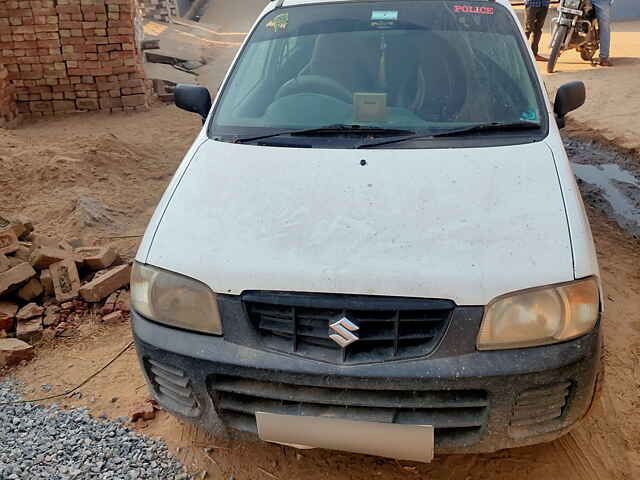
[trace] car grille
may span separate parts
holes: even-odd
[[[328,362],[345,364],[376,362],[424,356],[432,352],[442,337],[456,304],[448,300],[428,300],[385,297],[367,297],[336,295],[247,293],[243,295],[243,302],[250,321],[258,333],[263,347]],[[356,325],[358,340],[343,348],[330,338],[330,325],[344,317]]]
[[[158,399],[161,404],[168,404],[184,415],[194,417],[200,415],[200,410],[191,387],[191,382],[187,375],[180,369],[173,366],[166,365],[155,360],[150,359],[146,359],[144,363],[152,387]]]
[[[524,391],[517,396],[514,406],[510,423],[512,435],[517,436],[521,433],[526,436],[531,434],[531,431],[552,430],[560,423],[557,421],[561,419],[567,406],[570,395],[571,387],[571,382],[566,382],[556,383]]]
[[[256,412],[340,418],[349,420],[418,425],[433,425],[435,430],[436,446],[443,448],[467,446],[477,443],[487,419],[489,405],[486,392],[481,390],[383,390],[379,388],[361,389],[309,386],[226,375],[217,375],[210,380],[210,390],[219,415],[224,422],[236,429],[253,432],[257,431],[255,416]]]

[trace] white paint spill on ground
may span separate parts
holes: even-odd
[[[640,180],[628,171],[623,169],[618,164],[583,164],[573,163],[572,167],[576,177],[587,183],[594,185],[600,189],[606,201],[611,205],[614,215],[628,224],[634,224],[636,228],[632,228],[633,230],[640,229],[640,211],[637,198],[640,197]],[[634,197],[630,195],[635,192]]]

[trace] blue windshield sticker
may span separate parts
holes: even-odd
[[[398,11],[377,11],[372,11],[371,20],[374,21],[398,21]]]
[[[520,119],[526,121],[536,121],[537,119],[537,112],[532,108],[530,108],[530,109],[523,113],[522,114]]]

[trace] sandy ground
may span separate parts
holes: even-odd
[[[640,152],[640,118],[637,114],[640,110],[640,21],[619,22],[614,25],[611,55],[614,68],[593,67],[581,59],[576,51],[563,52],[559,60],[554,74],[546,74],[546,64],[538,63],[551,99],[553,100],[556,89],[564,83],[579,80],[585,83],[587,90],[587,100],[584,106],[569,115],[574,121],[599,133],[608,141],[620,147]],[[541,53],[546,53],[549,42],[549,34],[543,35]]]
[[[213,479],[262,480],[324,479],[343,480],[427,478],[456,480],[629,479],[640,478],[640,401],[637,394],[640,388],[640,322],[636,311],[640,301],[640,246],[637,239],[624,232],[598,209],[588,208],[599,256],[606,293],[605,323],[607,376],[602,401],[590,417],[568,435],[552,443],[486,455],[442,456],[429,465],[402,463],[371,457],[320,451],[303,451],[267,444],[246,437],[214,438],[161,412],[156,420],[137,425],[142,433],[163,438],[192,472],[207,471]],[[15,132],[0,131],[0,213],[30,215],[41,230],[68,238],[82,236],[103,243],[114,243],[129,256],[134,254],[138,238],[114,238],[141,234],[164,188],[200,126],[198,118],[169,106],[158,106],[149,112],[135,115],[85,115],[29,125]],[[637,148],[639,127],[635,110],[640,109],[637,38],[637,23],[626,32],[617,29],[614,39],[614,57],[624,57],[614,69],[593,68],[568,54],[561,56],[558,73],[544,78],[549,89],[572,79],[585,79],[590,92],[589,104],[574,114],[570,132],[592,137],[599,135],[626,148]],[[96,370],[131,340],[127,325],[106,327],[89,319],[68,337],[39,346],[35,360],[14,373],[26,384],[25,393],[31,399],[45,394],[41,386],[48,383],[55,392],[74,386]],[[127,416],[131,403],[149,396],[133,351],[128,352],[102,375],[81,390],[81,398],[65,398],[57,402],[70,406],[87,406],[94,415]],[[213,91],[238,47],[234,45],[208,44],[205,50],[214,59],[203,77]],[[194,36],[224,43],[224,35],[212,36],[203,30]],[[222,25],[220,33],[238,33]]]

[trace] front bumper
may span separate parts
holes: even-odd
[[[425,358],[360,365],[333,364],[267,351],[230,342],[224,338],[177,330],[148,321],[134,312],[132,326],[138,354],[147,380],[157,400],[163,408],[212,432],[220,431],[220,422],[244,431],[256,431],[255,411],[296,415],[331,416],[353,420],[435,425],[435,453],[480,453],[550,441],[564,434],[587,413],[592,401],[596,377],[599,370],[601,342],[599,324],[593,332],[573,341],[542,347],[501,351],[479,352],[470,346],[482,316],[476,309],[458,308],[436,353]]]

